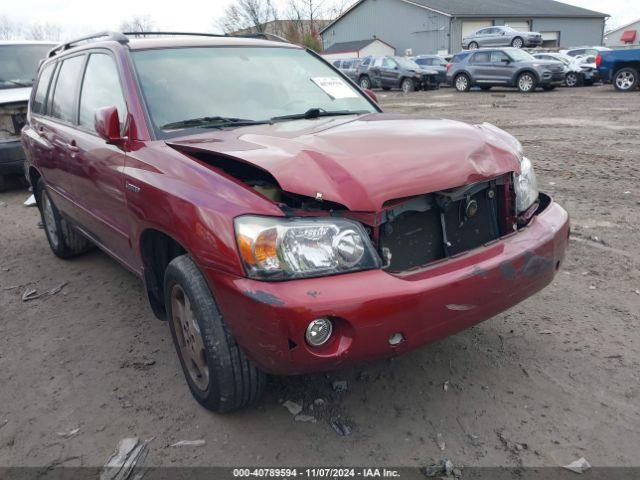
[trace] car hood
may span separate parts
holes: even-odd
[[[515,138],[490,124],[473,125],[449,120],[421,118],[394,114],[372,114],[358,117],[341,117],[294,121],[217,131],[177,138],[167,142],[171,146],[187,154],[191,151],[212,153],[209,163],[215,166],[216,155],[248,163],[267,171],[276,179],[283,190],[311,197],[321,193],[323,199],[339,203],[354,211],[379,211],[386,201],[452,188],[493,178],[520,169],[521,146]]]
[[[31,87],[20,87],[16,88],[10,88],[0,89],[0,104],[5,104],[23,102],[28,102],[30,95],[31,91]]]

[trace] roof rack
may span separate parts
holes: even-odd
[[[48,57],[52,57],[80,43],[101,38],[108,40],[112,40],[124,44],[128,43],[128,38],[122,33],[110,31],[97,32],[98,33],[75,39],[66,43],[62,43],[54,48],[49,52]]]
[[[126,32],[102,31],[98,33],[78,38],[55,47],[49,52],[48,57],[52,57],[81,43],[99,39],[110,40],[115,41],[124,45],[130,41],[128,37],[153,36],[196,36],[200,37],[231,38],[258,38],[286,43],[291,43],[284,38],[277,35],[265,33],[252,33],[235,35],[225,34],[182,32],[150,31]]]

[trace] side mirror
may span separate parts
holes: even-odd
[[[117,144],[123,141],[120,131],[120,122],[118,112],[116,106],[111,106],[109,107],[103,107],[96,110],[95,117],[95,130],[99,136],[105,140],[109,144]]]
[[[507,34],[506,33],[505,31],[501,31],[500,34],[501,35],[503,36]]]
[[[368,89],[364,89],[365,94],[372,100],[376,103],[378,103],[378,99],[377,96],[372,90]]]

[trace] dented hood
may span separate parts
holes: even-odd
[[[372,114],[359,117],[336,117],[284,122],[271,125],[260,125],[206,133],[173,139],[167,143],[173,147],[186,152],[194,150],[213,154],[210,163],[214,166],[216,154],[254,165],[269,172],[285,191],[312,197],[321,192],[323,199],[339,203],[354,211],[379,211],[385,201],[452,188],[493,178],[508,172],[519,171],[520,144],[514,137],[489,124],[473,125],[449,120],[421,118],[394,114]]]

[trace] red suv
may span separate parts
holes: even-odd
[[[27,153],[28,177],[35,191],[49,245],[55,254],[66,259],[97,245],[142,279],[154,314],[168,321],[188,384],[195,398],[208,409],[225,413],[256,401],[265,387],[265,373],[289,375],[341,368],[362,361],[401,354],[481,322],[527,298],[551,282],[566,252],[569,230],[568,213],[537,189],[535,173],[518,140],[493,126],[382,113],[374,99],[314,53],[284,42],[207,36],[134,38],[112,33],[62,45],[53,50],[41,66],[22,137]]]

